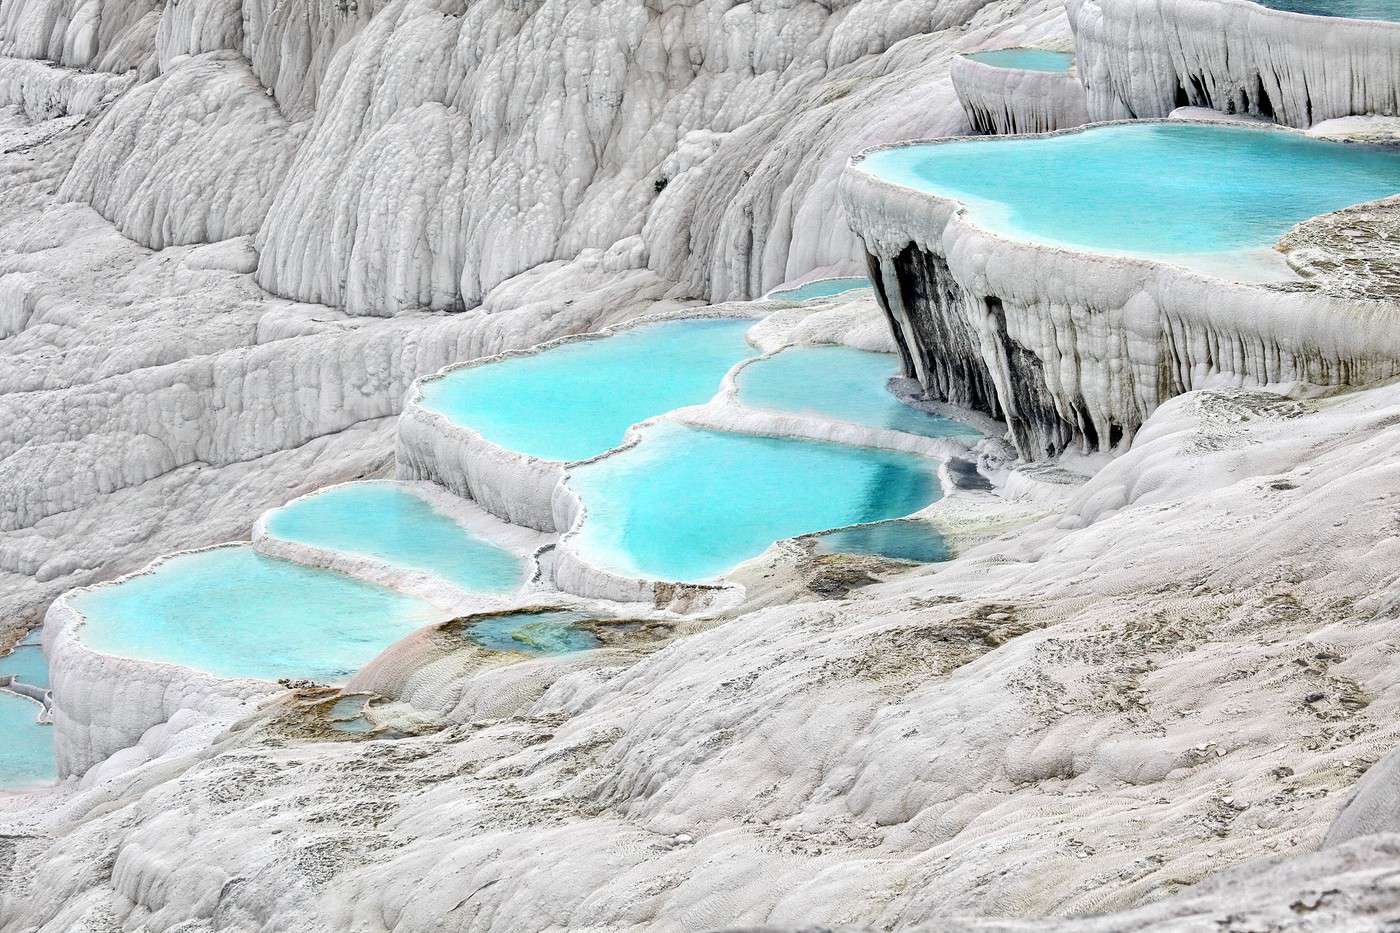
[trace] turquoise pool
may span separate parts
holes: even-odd
[[[892,354],[870,352],[839,346],[792,347],[768,358],[750,363],[738,373],[738,401],[751,407],[821,416],[879,428],[890,429],[928,437],[953,436],[977,436],[979,432],[965,424],[918,410],[899,401],[886,388],[889,379],[900,374],[899,360]]]
[[[52,783],[58,779],[53,744],[53,726],[36,722],[42,708],[39,703],[0,688],[0,788],[7,790],[23,790]]]
[[[473,430],[499,446],[544,459],[562,461],[586,459],[619,445],[630,425],[677,408],[706,402],[715,394],[725,373],[738,361],[754,353],[743,335],[755,323],[748,319],[691,319],[641,326],[604,339],[568,343],[539,353],[462,369],[424,385],[424,405]]]
[[[487,617],[471,625],[467,630],[467,636],[484,648],[498,651],[523,653],[531,655],[558,654],[591,649],[601,644],[591,631],[576,625],[589,619],[585,614],[563,610],[561,611],[512,613]]]
[[[930,563],[948,560],[950,552],[942,535],[933,525],[921,520],[896,520],[873,524],[850,527],[818,536],[814,539],[818,553],[877,556],[920,563]]]
[[[816,280],[793,288],[772,291],[767,298],[794,301],[803,301],[831,297],[870,287],[869,278],[861,277],[842,277]]]
[[[49,687],[48,669],[40,644],[40,631],[36,629],[28,634],[10,653],[0,657],[0,676],[15,675],[22,682],[45,689]]]
[[[377,558],[393,565],[429,572],[468,591],[496,593],[513,591],[524,581],[524,563],[512,554],[470,532],[415,494],[393,484],[368,482],[336,487],[276,510],[269,517],[265,527],[269,533],[281,539]]]
[[[1400,21],[1400,0],[1256,0],[1260,5],[1279,10],[1320,16],[1393,21]]]
[[[970,60],[996,67],[1054,73],[1067,73],[1075,61],[1073,53],[1031,48],[1008,48],[969,53],[965,57]]]
[[[101,652],[179,664],[221,676],[265,679],[305,678],[332,683],[341,682],[394,641],[421,626],[442,619],[445,614],[425,602],[347,576],[261,555],[245,546],[216,549],[174,557],[148,573],[79,594],[71,602],[88,620],[81,636],[90,647]]]
[[[684,581],[702,581],[716,578],[779,540],[830,528],[903,516],[916,511],[942,496],[935,463],[905,454],[796,440],[714,432],[670,423],[656,424],[636,447],[573,471],[569,482],[586,506],[588,514],[576,542],[581,557],[601,568],[625,575]]]
[[[1102,127],[1060,136],[914,145],[872,152],[864,161],[864,170],[899,184],[962,200],[980,225],[1014,237],[1107,252],[1159,256],[1266,250],[1292,225],[1313,216],[1400,192],[1400,150],[1322,141],[1291,131],[1183,123],[1151,123]]]

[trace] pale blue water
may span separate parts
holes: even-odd
[[[511,553],[466,530],[450,518],[434,510],[424,499],[394,485],[366,482],[337,487],[278,509],[269,517],[266,528],[275,537],[339,551],[371,556],[395,565],[430,572],[466,590],[477,592],[507,592],[518,588],[524,577],[524,564]]]
[[[604,339],[571,343],[539,353],[460,370],[424,386],[424,404],[500,446],[544,459],[569,461],[589,458],[619,445],[630,425],[676,408],[703,403],[713,397],[726,371],[754,351],[743,338],[753,320],[693,319],[642,326]]]
[[[818,415],[869,426],[896,430],[928,437],[953,436],[977,436],[979,432],[967,425],[914,409],[895,398],[886,388],[889,379],[899,374],[899,360],[893,355],[836,346],[793,347],[766,359],[755,361],[739,372],[738,397],[742,403],[753,407]]]
[[[48,669],[39,642],[40,632],[36,630],[27,635],[10,653],[0,657],[0,676],[15,675],[24,683],[47,689],[49,685]]]
[[[995,67],[1055,73],[1068,72],[1074,61],[1074,53],[1031,48],[1008,48],[971,53],[965,55],[969,59]]]
[[[1400,21],[1400,0],[1255,0],[1262,5],[1275,9],[1312,15],[1393,21]]]
[[[794,301],[802,301],[830,297],[870,287],[870,280],[862,275],[858,277],[843,277],[817,280],[789,289],[777,290],[769,294],[768,298]]]
[[[22,790],[54,782],[58,779],[54,755],[52,726],[35,722],[42,706],[31,700],[0,688],[0,788],[8,790]]]
[[[1172,123],[1103,127],[1055,137],[914,145],[872,153],[865,161],[866,170],[897,183],[965,201],[979,225],[1017,237],[1104,251],[1156,255],[1226,252],[1270,248],[1282,233],[1303,219],[1400,192],[1400,150],[1314,140],[1290,131]]]
[[[664,422],[653,427],[638,446],[573,472],[570,481],[589,511],[577,542],[581,555],[598,566],[621,574],[684,581],[713,579],[781,539],[850,524],[906,516],[941,497],[935,464],[909,455],[806,441],[712,432]]]
[[[575,624],[588,618],[580,613],[568,611],[551,611],[532,613],[515,613],[488,617],[472,625],[467,631],[468,637],[482,646],[492,650],[524,653],[534,655],[566,653],[590,649],[599,646],[599,641],[593,633]]]
[[[366,733],[372,730],[373,724],[364,713],[369,697],[363,694],[352,694],[338,699],[331,707],[327,714],[331,727],[335,731],[346,734]]]
[[[878,556],[920,563],[940,562],[949,558],[950,552],[943,537],[933,525],[919,520],[897,520],[867,525],[860,525],[831,532],[814,538],[818,552]]]
[[[88,619],[81,636],[91,648],[105,653],[170,662],[226,677],[303,678],[332,683],[343,681],[390,644],[422,625],[441,620],[444,614],[427,603],[350,577],[260,555],[248,547],[229,547],[174,557],[152,572],[77,595],[72,602]]]

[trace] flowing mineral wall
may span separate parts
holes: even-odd
[[[1060,73],[994,66],[962,55],[953,59],[950,69],[953,86],[973,128],[979,133],[1000,135],[1045,132],[1076,127],[1089,122],[1083,86],[1073,72]]]
[[[1089,116],[1094,120],[1165,117],[1178,106],[1200,106],[1226,112],[1262,115],[1301,129],[1321,121],[1356,114],[1400,115],[1400,23],[1304,15],[1271,9],[1246,0],[1065,0],[1075,38],[1079,74],[1087,92]]]
[[[1068,447],[1106,451],[1127,443],[1152,412],[1170,396],[1215,384],[1276,385],[1280,384],[1359,385],[1400,374],[1400,310],[1394,303],[1329,297],[1325,292],[1232,283],[1167,263],[1086,253],[1002,237],[976,226],[958,202],[893,184],[864,170],[858,155],[842,181],[842,200],[853,228],[867,245],[872,279],[913,375],[931,396],[1006,419],[1020,455],[1040,460]]]

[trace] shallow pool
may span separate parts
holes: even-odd
[[[561,610],[542,612],[525,612],[488,616],[473,624],[467,630],[467,636],[483,647],[491,650],[523,653],[533,655],[569,653],[598,647],[600,642],[592,632],[577,625],[590,617],[578,612]]]
[[[837,346],[794,347],[745,366],[738,375],[738,400],[747,406],[819,416],[930,437],[951,436],[976,436],[979,432],[965,424],[915,409],[899,401],[886,387],[889,379],[900,374],[899,360],[893,355]]]
[[[1279,10],[1321,16],[1394,21],[1400,21],[1400,0],[1256,0],[1260,5]]]
[[[48,669],[40,644],[40,631],[36,629],[28,634],[10,653],[0,657],[0,677],[15,675],[21,682],[45,689],[49,687]]]
[[[815,280],[793,288],[776,290],[768,294],[767,298],[792,301],[801,301],[831,297],[870,287],[870,280],[862,275],[858,277],[841,277]]]
[[[569,482],[587,507],[587,516],[576,543],[581,557],[601,568],[625,575],[684,581],[703,581],[717,577],[781,539],[850,524],[906,516],[941,497],[936,463],[905,454],[790,439],[712,432],[669,423],[656,424],[636,447],[574,471]]]
[[[920,563],[929,563],[947,560],[951,554],[941,533],[930,523],[919,520],[898,520],[845,528],[818,536],[814,539],[818,553],[877,556]]]
[[[1060,136],[915,145],[873,152],[864,161],[864,170],[903,185],[962,200],[980,225],[1015,237],[1106,252],[1148,255],[1180,255],[1267,249],[1293,225],[1306,218],[1400,192],[1400,150],[1322,141],[1289,131],[1252,129],[1237,126],[1170,123],[1108,126]]]
[[[544,459],[563,461],[586,459],[619,445],[630,425],[679,407],[703,403],[713,397],[725,373],[738,361],[754,353],[743,335],[755,323],[748,319],[691,319],[641,326],[604,339],[573,342],[538,353],[462,369],[424,385],[424,405],[477,432],[494,444]]]
[[[1074,53],[1031,48],[1007,48],[970,53],[964,56],[970,60],[996,67],[1055,73],[1067,73],[1074,62]]]
[[[444,614],[427,603],[351,577],[261,555],[246,546],[220,548],[171,558],[153,571],[76,595],[71,602],[88,620],[81,634],[86,644],[101,652],[179,664],[225,677],[302,678],[331,683],[340,683],[391,643],[423,625],[443,619]]]
[[[0,688],[0,788],[7,790],[22,790],[51,783],[57,780],[56,764],[53,743],[53,726],[36,722],[43,707],[37,702]]]
[[[389,483],[365,482],[339,486],[276,510],[268,518],[265,529],[275,537],[329,549],[373,557],[395,565],[431,573],[469,591],[498,593],[514,590],[524,581],[524,563],[508,551],[472,533],[413,493]]]

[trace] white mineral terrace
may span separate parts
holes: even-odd
[[[933,141],[872,149],[852,159],[840,191],[852,227],[866,244],[882,305],[891,313],[914,375],[932,396],[1006,418],[1021,456],[1040,459],[1072,445],[1104,451],[1128,443],[1149,414],[1174,394],[1221,383],[1273,386],[1295,384],[1356,385],[1400,374],[1400,309],[1394,301],[1348,301],[1317,290],[1228,280],[1220,270],[1231,267],[1252,275],[1250,253],[1219,253],[1228,261],[1188,269],[1191,256],[1118,254],[1045,242],[1008,232],[1004,214],[979,200],[974,211],[961,198],[897,183],[868,168],[872,155],[920,146],[997,146],[1013,137],[979,141]],[[1234,132],[1291,133],[1286,130],[1236,128]],[[1068,138],[1096,129],[1068,130]]]
[[[1012,134],[1045,132],[1076,127],[1089,122],[1084,89],[1075,71],[1068,67],[1060,71],[1019,66],[980,60],[974,55],[959,55],[952,60],[950,71],[953,86],[974,130],[986,134]]]
[[[1222,111],[1262,115],[1301,129],[1326,120],[1358,114],[1400,115],[1400,22],[1309,15],[1272,9],[1249,0],[1065,0],[1074,33],[1079,73],[1087,92],[1090,119],[1163,118],[1178,106],[1201,106]]]

